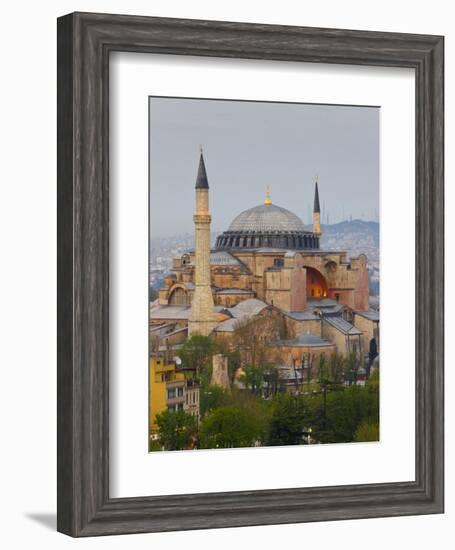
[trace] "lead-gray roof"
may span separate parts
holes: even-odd
[[[188,332],[188,327],[180,327],[182,328],[178,328],[172,332],[169,333],[164,336],[167,337],[173,336],[180,333],[187,332]]]
[[[369,304],[372,309],[379,309],[380,304],[380,300],[378,296],[370,296],[369,299]]]
[[[338,307],[342,308],[344,306],[335,300],[330,298],[320,298],[322,299],[312,300],[308,300],[307,303],[307,307],[324,309],[325,308],[338,308]]]
[[[288,340],[280,340],[274,343],[273,346],[286,347],[322,347],[335,346],[332,343],[314,334],[307,333],[297,336],[296,338]]]
[[[234,266],[239,265],[244,265],[240,261],[227,251],[212,251],[210,255],[210,265],[230,265]]]
[[[228,315],[230,315],[230,313],[226,307],[224,306],[215,306],[214,309],[215,312],[218,313],[222,313]]]
[[[191,306],[167,305],[159,305],[150,309],[150,320],[173,319],[183,319],[181,320],[189,319],[191,312]]]
[[[229,319],[218,324],[216,328],[215,329],[216,332],[233,332],[235,329],[236,324],[239,323],[239,319],[238,319],[232,318],[234,319]]]
[[[256,316],[269,305],[260,300],[252,298],[243,301],[233,307],[228,309],[229,313],[234,317],[221,323],[216,327],[215,331],[220,332],[232,332],[235,330],[236,326],[241,320],[250,318]]]
[[[161,323],[163,324],[152,326],[150,328],[150,333],[159,332],[172,328],[175,326],[175,323]]]
[[[307,309],[303,311],[289,311],[281,309],[279,310],[285,315],[295,320],[300,321],[316,320],[320,320],[321,318],[320,316],[315,314],[312,310]]]
[[[189,320],[191,313],[191,306],[179,305],[155,305],[150,308],[150,320]],[[230,310],[221,306],[216,306],[212,309],[216,313],[224,313],[228,315],[230,314]]]
[[[359,315],[369,320],[374,321],[379,321],[379,311],[372,310],[368,310],[366,311],[355,311],[355,314]]]
[[[269,306],[264,302],[255,298],[251,298],[243,301],[231,308],[229,308],[230,313],[232,314],[234,318],[251,317],[255,315],[258,315],[261,311]]]
[[[286,209],[273,204],[269,205],[262,204],[242,212],[235,218],[229,227],[228,231],[246,232],[245,231],[263,232],[267,233],[277,231],[300,232],[305,230],[304,224],[298,216]]]
[[[361,335],[362,332],[340,316],[341,317],[323,317],[323,321],[326,322],[344,334],[349,335]]]

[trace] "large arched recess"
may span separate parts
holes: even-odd
[[[186,305],[184,306],[190,305],[188,294],[184,287],[180,286],[174,286],[170,294],[168,301],[169,305]]]
[[[306,267],[306,285],[307,299],[321,299],[327,297],[328,293],[328,289],[327,282],[325,278],[317,269],[310,267]]]

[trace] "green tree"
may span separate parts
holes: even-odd
[[[302,433],[306,423],[304,400],[300,397],[296,397],[287,393],[285,394],[278,394],[274,397],[271,408],[271,413],[266,441],[266,445],[293,445],[302,443]]]
[[[197,428],[196,419],[181,409],[173,412],[167,410],[156,416],[159,433],[159,444],[166,450],[181,450],[191,448],[195,443],[197,436]]]
[[[345,359],[345,378],[348,382],[350,386],[354,384],[355,385],[357,381],[358,373],[361,366],[361,360],[359,356],[354,352],[350,352]]]
[[[278,392],[279,386],[279,369],[274,365],[270,365],[265,369],[263,379],[264,377],[264,383],[266,387],[267,396],[274,396]]]
[[[319,441],[324,443],[333,442],[349,442],[354,440],[354,435],[359,424],[364,421],[379,422],[379,394],[375,391],[371,391],[368,387],[352,386],[343,390],[330,392],[326,396],[326,402],[324,408],[324,396],[321,394],[307,401],[309,423],[313,429],[314,437]]]
[[[216,351],[214,343],[208,337],[196,334],[189,338],[177,352],[177,354],[182,361],[184,367],[194,371],[198,377],[201,377],[208,385],[211,375],[211,361],[212,357]]]
[[[245,447],[252,446],[261,437],[262,426],[255,415],[250,415],[247,410],[234,406],[218,408],[210,413],[202,420],[199,431],[201,448],[222,448]]]
[[[313,353],[308,353],[302,358],[302,362],[303,364],[306,368],[306,382],[308,386],[308,388],[310,388],[314,373],[313,371],[314,367],[314,363],[316,359],[316,355]]]
[[[345,359],[340,353],[335,352],[330,355],[328,362],[329,377],[334,385],[337,386],[341,385],[344,380]]]
[[[319,355],[318,370],[318,382],[322,392],[323,398],[323,416],[322,414],[324,428],[326,427],[327,419],[326,408],[327,410],[327,393],[330,389],[332,385],[332,381],[330,377],[329,369],[324,354]]]
[[[150,440],[149,443],[149,452],[160,451],[162,450],[162,447],[159,441],[160,440]]]
[[[354,441],[359,442],[379,441],[379,423],[366,420],[359,424],[354,435]]]
[[[200,413],[201,417],[203,417],[212,410],[229,405],[231,402],[231,395],[223,388],[219,386],[215,385],[210,385],[203,387],[200,391]]]
[[[371,374],[367,382],[367,387],[371,392],[375,392],[379,393],[379,387],[380,379],[379,370],[375,369]]]
[[[250,390],[255,395],[259,395],[264,383],[265,367],[261,365],[256,366],[250,365],[246,365],[243,369],[244,373],[240,379],[244,384],[246,388]]]

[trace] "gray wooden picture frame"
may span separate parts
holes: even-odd
[[[58,19],[58,531],[73,536],[84,536],[242,526],[437,513],[443,512],[443,304],[444,237],[443,206],[443,37],[435,36],[342,30],[82,13],[74,13]],[[416,430],[415,481],[359,485],[124,498],[109,498],[109,147],[109,53],[115,51],[126,51],[237,58],[384,66],[414,68],[416,87],[416,387]]]

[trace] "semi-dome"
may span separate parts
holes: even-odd
[[[297,215],[286,209],[273,204],[268,193],[263,204],[256,206],[242,212],[233,220],[228,229],[217,238],[216,249],[249,248],[273,248],[293,250],[314,249],[319,249],[319,237],[312,232],[305,229],[303,222]]]

